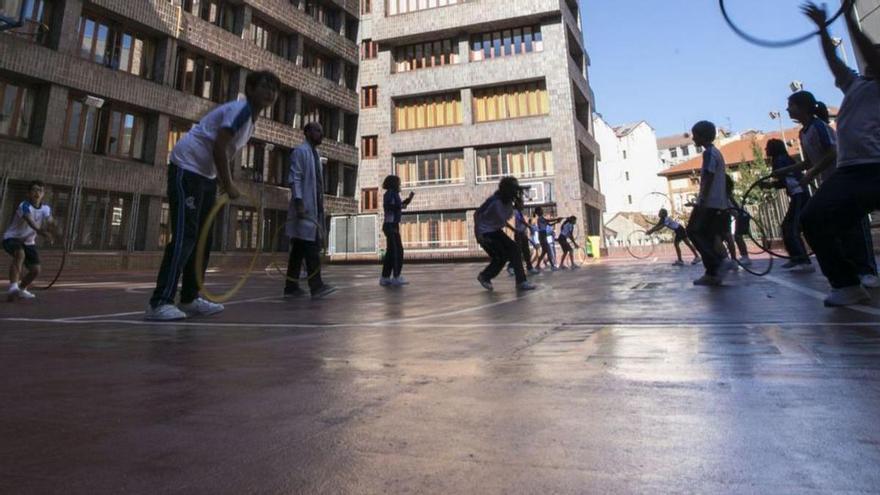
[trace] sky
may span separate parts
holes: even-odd
[[[780,122],[769,119],[769,111],[783,111],[785,128],[794,126],[784,111],[791,81],[797,80],[829,106],[839,106],[843,96],[834,85],[816,38],[791,48],[769,49],[750,44],[738,37],[725,23],[716,0],[580,0],[585,43],[591,59],[590,82],[596,97],[596,110],[612,126],[645,120],[656,130],[658,137],[684,133],[698,120],[706,119],[737,131],[751,129],[778,130]],[[811,23],[797,10],[802,0],[727,0],[729,12],[745,31],[769,38],[790,38],[810,31]],[[844,37],[850,63],[854,60],[844,24],[842,20],[832,26],[832,35]],[[836,0],[829,0],[829,10],[838,5]]]

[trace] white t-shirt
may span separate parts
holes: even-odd
[[[880,164],[880,82],[859,76],[852,71],[848,76],[838,80],[837,84],[845,94],[838,116],[837,124],[838,142],[838,154],[837,167],[843,167],[865,164]]]
[[[51,218],[51,208],[45,203],[38,208],[34,206],[27,200],[20,203],[15,212],[13,219],[4,234],[4,240],[9,239],[16,239],[20,240],[26,245],[35,245],[37,233],[25,220],[25,216],[29,216],[31,220],[38,228],[42,228],[44,222]]]
[[[815,118],[800,130],[800,142],[806,158],[812,166],[818,165],[828,152],[837,146],[837,136],[833,128],[822,120]],[[822,172],[822,179],[826,180],[836,169],[835,165],[831,165]]]
[[[171,152],[170,161],[177,166],[183,169],[200,175],[210,179],[216,178],[217,171],[213,156],[213,147],[219,131],[223,129],[229,129],[233,134],[233,139],[230,141],[226,156],[230,159],[245,146],[254,133],[254,115],[248,102],[243,100],[226,103],[217,107],[206,115],[179,141]]]
[[[706,146],[703,155],[703,164],[701,170],[701,181],[707,172],[714,174],[711,185],[709,185],[706,197],[700,199],[700,205],[707,208],[720,209],[726,209],[728,206],[728,201],[726,187],[726,165],[723,156],[715,146],[710,144]]]

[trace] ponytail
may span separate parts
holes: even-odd
[[[809,112],[811,116],[819,119],[826,123],[830,123],[830,113],[825,103],[819,102],[811,92],[805,91],[799,91],[789,96],[789,102],[793,103],[799,107]]]

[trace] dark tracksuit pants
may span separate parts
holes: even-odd
[[[716,238],[729,230],[729,216],[725,210],[696,206],[693,211],[687,227],[687,233],[700,255],[707,275],[716,276],[723,259],[722,255],[716,249]]]
[[[285,292],[295,291],[299,289],[299,282],[301,269],[304,261],[305,263],[308,277],[308,285],[312,294],[316,293],[324,284],[321,277],[321,250],[322,240],[319,236],[316,240],[312,241],[296,238],[291,238],[291,242],[285,288]]]
[[[785,248],[791,258],[791,261],[798,263],[809,263],[808,253],[801,237],[801,216],[804,209],[810,198],[808,193],[796,194],[790,198],[789,206],[782,223],[782,231]]]
[[[517,284],[524,282],[527,280],[521,257],[521,252],[518,245],[500,230],[482,235],[482,242],[479,244],[490,257],[490,263],[481,273],[482,277],[487,280],[491,280],[499,274],[507,261],[513,267]]]
[[[531,255],[529,237],[527,232],[515,232],[515,240],[520,250],[522,259],[526,265],[526,269],[530,270],[534,269],[531,260]]]
[[[172,238],[165,248],[155,288],[149,304],[154,308],[163,304],[174,304],[178,282],[183,277],[180,301],[183,305],[197,299],[199,289],[196,278],[197,269],[203,276],[207,267],[212,243],[212,233],[208,233],[204,263],[200,268],[195,266],[195,249],[201,230],[205,228],[204,221],[214,205],[216,198],[216,181],[182,169],[171,163],[168,168],[167,191]]]
[[[404,255],[404,251],[398,223],[387,222],[383,224],[383,232],[386,237],[386,250],[383,262],[382,277],[387,278],[392,276],[399,277],[402,270]]]
[[[807,205],[801,217],[805,237],[814,251],[823,273],[833,288],[841,288],[860,285],[859,269],[855,261],[847,252],[848,248],[858,249],[864,257],[873,255],[865,252],[865,234],[859,226],[870,212],[880,208],[880,164],[865,164],[838,168],[835,173],[824,182]],[[847,235],[855,231],[861,231],[859,246],[848,246]]]

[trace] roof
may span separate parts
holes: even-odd
[[[719,148],[727,165],[735,167],[740,164],[752,161],[756,158],[753,151],[753,142],[757,144],[762,151],[769,139],[782,139],[782,133],[778,132],[764,133],[757,131],[751,131],[742,135],[740,139],[731,142]],[[698,156],[662,171],[658,175],[666,177],[687,174],[699,170],[702,166],[702,156]],[[800,153],[799,135],[800,127],[785,130],[784,132],[790,155],[796,155]]]
[[[693,144],[692,136],[688,133],[683,133],[670,136],[661,137],[657,139],[657,149],[662,150],[677,147],[685,146]],[[721,128],[718,131],[719,136],[729,136],[731,133],[727,129]]]
[[[618,212],[606,223],[606,227],[616,220],[621,217],[626,220],[643,228],[648,228],[652,227],[656,224],[649,220],[644,214],[637,212]]]
[[[642,120],[634,123],[623,124],[623,125],[612,127],[617,137],[624,137],[632,132],[642,124],[650,126],[646,121]]]

